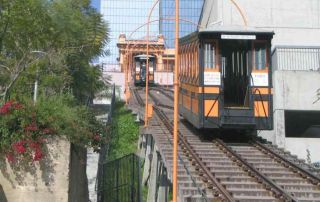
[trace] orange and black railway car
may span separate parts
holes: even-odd
[[[155,57],[151,55],[150,55],[147,57],[147,55],[138,55],[134,57],[134,66],[133,70],[134,84],[136,85],[140,85],[144,86],[146,83],[147,73],[146,68],[147,64],[147,58],[149,59],[149,65],[148,63],[149,69],[149,84],[154,84],[154,80],[155,62]]]
[[[180,39],[179,52],[180,57],[179,76],[180,81],[179,108],[180,114],[197,128],[202,129],[206,128],[270,130],[273,128],[273,112],[272,77],[271,43],[274,33],[271,31],[260,30],[253,28],[233,28],[220,26],[212,29],[204,29],[200,30]]]

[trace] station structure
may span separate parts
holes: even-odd
[[[271,196],[264,195],[264,199],[272,201],[280,197],[295,201],[297,196],[301,200],[311,196],[310,200],[320,200],[320,194],[316,191],[302,196],[300,184],[304,181],[289,182],[285,180],[292,177],[294,181],[298,177],[290,172],[307,174],[303,178],[310,179],[313,175],[307,165],[294,158],[293,154],[309,163],[320,162],[319,154],[320,136],[320,13],[320,3],[312,0],[307,0],[302,3],[298,0],[266,1],[236,0],[205,0],[199,22],[195,22],[199,27],[212,30],[221,30],[227,26],[231,30],[244,30],[249,27],[274,32],[272,43],[272,51],[268,54],[272,59],[273,113],[274,126],[272,131],[257,131],[259,136],[271,142],[274,146],[264,146],[257,143],[243,148],[217,141],[212,145],[203,142],[192,135],[188,128],[182,126],[181,133],[185,133],[186,139],[191,138],[189,143],[182,138],[180,142],[179,165],[179,197],[187,201],[191,198],[203,198],[202,185],[198,178],[190,178],[195,172],[199,174],[209,190],[213,188],[221,193],[228,189],[222,198],[232,201],[232,196],[228,196],[228,192],[235,193],[234,198],[248,197],[254,200],[254,196],[244,190],[247,182],[251,187],[256,187],[241,178],[247,178],[238,173],[236,177],[238,181],[229,182],[230,178],[224,180],[225,172],[240,172],[233,163],[238,165],[242,162],[246,172],[250,170],[249,177],[255,176],[258,182],[264,181],[266,187],[273,186]],[[162,98],[153,90],[149,95],[153,95],[157,117],[151,121],[150,126],[141,132],[140,142],[141,154],[146,159],[144,167],[143,182],[149,181],[150,194],[148,194],[148,201],[158,201],[157,197],[163,198],[172,178],[172,146],[167,142],[170,138],[168,134],[172,132],[172,118],[170,118],[172,107],[166,104],[170,103],[170,92],[162,92]],[[161,34],[147,42],[144,37],[137,39],[129,38],[124,34],[120,34],[117,44],[119,51],[119,61],[125,85],[131,78],[131,71],[133,67],[133,57],[137,55],[146,54],[146,48],[149,43],[149,54],[156,57],[155,84],[166,85],[173,81],[174,50],[166,48],[165,40],[166,36]],[[147,96],[142,93],[135,92],[135,100],[131,107],[135,111],[144,104],[141,98]],[[221,161],[227,165],[214,165],[212,161],[203,159],[211,158],[210,153],[214,159],[214,155],[225,155]],[[282,179],[287,182],[280,182],[281,187],[273,185],[277,180],[273,177],[283,171]],[[218,170],[216,176],[210,176],[210,169],[206,170],[209,165]],[[159,187],[158,180],[165,181],[165,186]],[[256,163],[260,158],[265,159],[266,162]],[[171,70],[170,80],[165,78]],[[279,148],[289,151],[290,155]],[[227,160],[231,156],[232,163]],[[296,169],[289,170],[299,164]],[[221,171],[223,176],[217,177]],[[166,109],[160,110],[159,105]],[[222,181],[215,181],[215,177]],[[319,181],[319,176],[314,178]],[[226,186],[220,187],[219,183]],[[255,159],[250,162],[250,158]],[[264,163],[268,164],[260,167]],[[264,169],[271,171],[261,171]]]
[[[273,105],[274,125],[274,130],[270,131],[259,131],[259,135],[267,139],[277,145],[297,155],[301,158],[312,162],[316,162],[320,161],[319,155],[320,133],[320,103],[319,99],[320,79],[320,5],[318,1],[307,0],[302,2],[298,0],[265,1],[237,0],[247,20],[248,26],[262,29],[271,30],[275,32],[272,42],[272,51],[270,54],[273,60],[273,89],[274,101]],[[237,10],[229,1],[219,0],[213,0],[211,1],[205,1],[203,12],[201,17],[200,24],[207,27],[231,26],[235,27],[244,25],[241,14]]]
[[[156,67],[154,75],[154,79],[157,84],[162,85],[173,85],[173,78],[174,54],[174,49],[167,49],[165,46],[164,35],[157,35],[159,36],[152,38],[148,44],[149,46],[149,55],[156,57]],[[129,67],[128,78],[131,79],[131,71],[134,67],[133,66],[133,56],[139,55],[146,54],[146,50],[147,42],[146,40],[133,40],[127,39],[125,34],[121,34],[118,41],[117,46],[119,49],[119,63],[121,68],[121,72],[125,72],[127,67]]]
[[[275,1],[253,2],[249,0],[238,0],[237,2],[241,7],[241,14],[230,1],[216,0],[211,1],[205,1],[203,7],[199,22],[200,27],[219,29],[219,26],[232,27],[235,29],[244,25],[244,16],[249,27],[255,27],[260,29],[271,30],[275,33],[272,43],[272,51],[270,54],[273,60],[273,89],[274,101],[273,105],[274,125],[274,130],[270,131],[258,131],[259,136],[263,137],[277,145],[290,151],[301,158],[313,162],[320,161],[318,156],[319,150],[317,145],[320,145],[319,130],[320,103],[319,99],[320,85],[320,14],[320,4],[311,0],[304,1],[303,5],[299,0],[287,1]],[[151,40],[150,45],[150,52],[156,56],[157,60],[157,67],[155,75],[156,84],[166,85],[167,81],[171,86],[173,78],[173,73],[169,72],[169,78],[167,72],[172,71],[174,63],[173,58],[175,52],[171,49],[166,49],[164,42],[166,36],[160,35],[155,40]],[[129,50],[130,54],[145,53],[146,47],[146,40],[138,40],[126,39],[125,35],[120,35],[118,43],[120,63],[122,68],[128,58],[125,56],[125,52]]]

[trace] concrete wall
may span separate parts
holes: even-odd
[[[45,159],[39,162],[36,162],[30,165],[16,167],[8,164],[3,156],[0,157],[0,202],[58,202],[88,202],[88,191],[86,171],[86,150],[82,148],[78,148],[74,149],[74,145],[71,149],[69,142],[63,139],[52,138],[54,139],[48,139],[47,149]]]
[[[315,110],[320,111],[320,102],[315,102],[318,98],[317,91],[320,87],[320,72],[304,71],[277,71],[273,73],[274,95],[274,130],[269,132],[262,132],[261,136],[297,155],[299,158],[306,159],[307,153],[307,148],[310,152],[312,161],[314,162],[320,160],[319,155],[320,151],[319,147],[320,143],[320,139],[306,138],[285,138],[285,123],[284,110]]]
[[[68,181],[69,169],[69,157],[70,144],[68,141],[55,139],[50,141],[48,145],[48,154],[45,160],[40,163],[38,161],[27,168],[20,167],[13,170],[9,164],[5,162],[4,156],[0,158],[0,186],[3,190],[2,195],[0,189],[0,199],[4,198],[9,202],[23,202],[27,201],[32,202],[54,202],[59,201],[64,202],[68,201],[68,195],[69,185]]]
[[[118,88],[119,86],[119,92],[117,92],[116,97],[123,99],[124,99],[125,82],[125,74],[122,72],[104,72],[104,77],[109,77],[111,78],[111,82],[109,83],[113,84],[114,83]]]
[[[320,143],[320,138],[286,138],[286,144],[285,149],[289,151],[293,154],[297,155],[299,158],[307,160],[307,156],[308,154],[307,150],[309,150],[310,158],[311,162],[320,162],[320,157],[319,153],[320,151],[319,147]]]
[[[248,21],[248,26],[264,28],[274,30],[275,34],[273,42],[273,46],[278,45],[320,45],[320,1],[316,0],[269,0],[265,1],[255,0],[236,0],[236,1],[242,9]],[[213,0],[215,3],[214,11],[212,13],[212,18],[211,23],[222,21],[224,25],[244,25],[244,23],[239,12],[230,0]]]

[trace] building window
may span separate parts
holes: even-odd
[[[266,44],[264,43],[256,43],[255,46],[255,69],[258,70],[263,70],[267,68],[267,57]]]
[[[204,45],[204,64],[206,69],[211,69],[215,68],[215,48],[213,44],[209,43],[208,43]]]

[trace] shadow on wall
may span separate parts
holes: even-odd
[[[12,164],[8,164],[4,155],[0,155],[0,171],[3,176],[11,185],[14,190],[17,185],[30,186],[34,187],[35,191],[38,191],[38,183],[44,183],[47,190],[52,194],[53,192],[51,185],[53,185],[55,181],[54,178],[56,172],[55,168],[57,159],[61,158],[59,153],[54,151],[60,151],[64,148],[60,148],[59,144],[56,144],[56,138],[51,138],[53,139],[48,138],[47,140],[48,142],[43,149],[43,151],[45,154],[43,159],[38,163],[30,163],[29,161],[23,162],[16,162]],[[0,190],[0,196],[1,196],[3,190]],[[2,202],[2,198],[0,197],[0,202]]]
[[[87,177],[86,172],[87,152],[86,148],[85,148],[71,144],[70,151],[70,163],[69,168],[70,166],[69,179],[69,196],[68,201],[71,202],[88,202],[89,200],[88,180]]]
[[[8,202],[8,201],[5,195],[2,185],[0,183],[0,201],[3,202]]]

